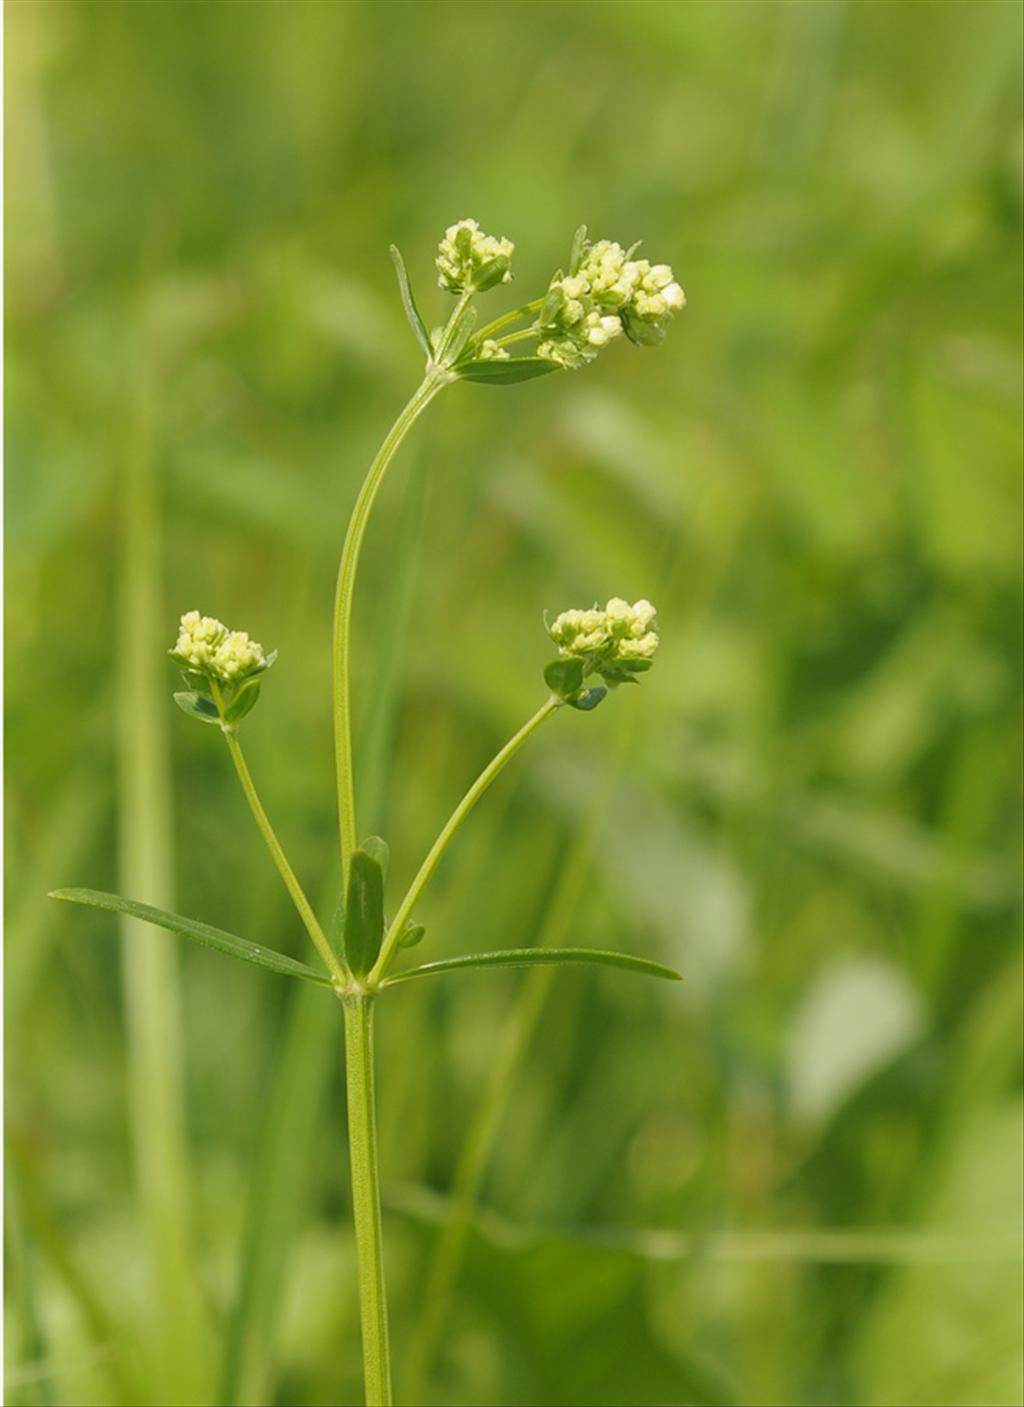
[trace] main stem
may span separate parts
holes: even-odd
[[[361,1323],[365,1396],[367,1407],[390,1407],[392,1396],[388,1326],[383,1258],[374,1086],[373,1021],[373,996],[361,995],[345,999],[346,1075],[351,1179]]]
[[[412,425],[436,394],[452,378],[449,372],[432,364],[421,384],[397,418],[372,463],[357,497],[344,540],[336,585],[334,604],[332,673],[334,733],[340,842],[343,884],[346,880],[348,860],[357,844],[357,830],[353,775],[350,670],[352,604],[360,551],[371,509],[387,468]]]

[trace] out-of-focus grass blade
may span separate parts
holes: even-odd
[[[6,1159],[5,1196],[8,1202],[7,1216],[22,1219],[35,1247],[81,1316],[92,1350],[107,1358],[111,1382],[117,1401],[126,1403],[144,1400],[145,1391],[134,1343],[129,1346],[122,1326],[105,1298],[105,1289],[81,1265],[64,1221],[56,1215],[44,1189],[41,1164],[32,1157],[32,1146],[21,1129],[9,1124],[4,1150]],[[18,1250],[11,1238],[18,1230],[8,1221],[8,1239],[15,1276]]]
[[[310,987],[295,990],[277,1062],[247,1199],[246,1221],[236,1280],[236,1300],[227,1333],[220,1401],[227,1407],[273,1400],[281,1301],[288,1270],[289,1254],[304,1218],[310,1215],[306,1195],[310,1180],[315,1131],[324,1108],[333,1047],[331,1040],[337,1009],[319,999]]]
[[[591,964],[618,967],[665,979],[677,981],[682,980],[681,975],[672,969],[651,960],[617,952],[580,948],[566,948],[552,949],[526,948],[465,955],[436,961],[396,974],[382,985],[387,986],[414,978],[433,975],[438,973],[483,967],[526,967],[571,964]]]
[[[20,1399],[24,1402],[32,1401],[46,1407],[57,1400],[53,1382],[47,1359],[47,1341],[40,1313],[35,1284],[34,1251],[22,1216],[14,1179],[8,1179],[5,1188],[5,1224],[11,1293],[7,1306],[17,1315],[20,1356],[25,1363],[40,1365],[39,1374],[33,1381],[34,1393],[23,1392]],[[12,1375],[9,1364],[5,1376],[5,1385],[10,1393]]]
[[[282,954],[201,922],[117,895],[85,888],[67,888],[50,892],[50,897],[68,902],[83,904],[132,917],[179,934],[227,955],[268,969],[283,975],[299,978],[325,986],[332,986],[330,977]]]

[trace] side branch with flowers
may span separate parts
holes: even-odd
[[[637,247],[588,240],[585,226],[575,236],[566,270],[557,270],[543,295],[477,329],[476,296],[511,281],[512,241],[486,235],[472,219],[448,227],[435,259],[439,285],[457,299],[448,321],[429,331],[419,312],[401,256],[392,248],[404,308],[426,359],[423,380],[386,436],[356,498],[343,542],[334,601],[332,678],[339,837],[344,888],[335,924],[321,924],[264,810],[238,740],[238,730],[259,700],[263,676],[277,658],[248,636],[194,610],[183,615],[171,658],[181,668],[185,689],[173,696],[185,713],[220,730],[259,831],[325,970],[321,971],[217,928],[133,900],[88,889],[57,889],[53,897],[133,916],[269,970],[332,988],[342,1004],[345,1026],[349,1143],[366,1402],[392,1403],[391,1368],[385,1286],[374,1092],[373,1015],[379,994],[408,980],[474,968],[595,963],[676,980],[678,974],[657,962],[627,954],[579,948],[524,948],[475,953],[404,968],[395,965],[426,934],[415,909],[446,851],[475,804],[538,728],[564,706],[586,713],[601,704],[611,690],[638,680],[652,665],[658,642],[654,605],[612,597],[605,606],[562,611],[547,627],[559,653],[543,670],[547,693],[533,714],[491,760],[453,810],[395,909],[390,923],[384,919],[389,847],[379,836],[359,839],[351,731],[351,625],[358,564],[367,522],[386,471],[412,425],[441,390],[458,381],[503,385],[586,366],[620,335],[638,346],[657,345],[686,299],[669,266],[635,258]]]

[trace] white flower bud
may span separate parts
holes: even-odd
[[[651,602],[645,599],[641,599],[634,603],[631,609],[632,621],[630,634],[636,637],[642,636],[649,631],[656,615],[656,609]]]
[[[591,346],[598,348],[604,347],[615,337],[621,334],[622,326],[618,317],[610,315],[602,316],[595,311],[588,314],[585,325],[586,339]]]
[[[515,247],[511,240],[490,236],[481,231],[476,220],[466,219],[448,227],[438,249],[436,261],[440,287],[457,294],[470,290],[484,291],[500,282],[511,282],[510,262]]]

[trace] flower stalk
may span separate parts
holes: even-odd
[[[360,553],[370,513],[387,469],[413,424],[451,377],[442,368],[432,365],[418,388],[397,418],[374,459],[360,489],[346,532],[336,581],[332,636],[332,690],[337,798],[342,876],[347,875],[349,859],[357,845],[357,825],[353,762],[350,676],[352,607]]]

